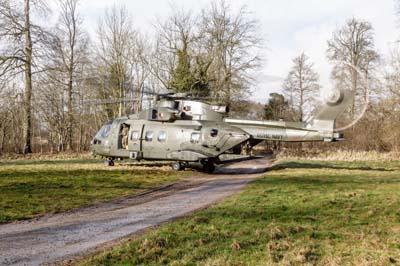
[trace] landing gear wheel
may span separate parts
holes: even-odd
[[[108,159],[104,161],[104,166],[114,166],[114,161],[112,159]]]
[[[207,173],[212,173],[216,170],[214,169],[216,168],[214,163],[210,162],[204,162],[203,165],[203,170]]]
[[[185,169],[183,168],[185,168],[183,164],[179,162],[174,162],[171,164],[171,168],[175,171],[180,171]]]

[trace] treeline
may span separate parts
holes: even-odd
[[[26,153],[48,151],[87,150],[92,137],[103,123],[118,116],[137,112],[143,107],[147,92],[171,90],[178,92],[189,92],[199,96],[206,96],[227,104],[247,94],[253,81],[253,74],[260,68],[262,40],[258,31],[259,24],[245,7],[233,10],[226,1],[213,2],[196,13],[172,7],[169,17],[156,21],[153,36],[141,31],[133,24],[132,16],[125,7],[115,5],[107,9],[99,19],[94,38],[90,38],[83,25],[84,18],[79,13],[79,0],[60,0],[57,7],[58,19],[54,25],[47,25],[49,11],[48,2],[33,0],[0,0],[0,154],[5,152]]]
[[[0,153],[14,153],[84,151],[89,148],[90,140],[102,124],[115,117],[137,112],[147,105],[148,93],[170,90],[178,92],[190,92],[195,95],[210,98],[217,102],[230,105],[235,114],[251,118],[282,119],[297,121],[306,121],[311,117],[320,89],[319,77],[312,63],[304,52],[293,60],[293,66],[282,85],[282,94],[272,94],[262,113],[258,111],[259,106],[246,100],[263,61],[262,55],[266,49],[259,30],[259,22],[245,6],[233,9],[226,0],[212,2],[196,12],[172,7],[168,17],[157,20],[152,27],[154,34],[145,32],[133,23],[133,17],[125,7],[115,5],[106,9],[99,18],[94,36],[90,36],[83,26],[84,18],[80,13],[79,0],[58,0],[56,9],[51,11],[47,0],[0,0]],[[368,106],[365,114],[359,122],[345,131],[348,142],[338,144],[347,149],[390,151],[400,149],[400,90],[400,47],[392,47],[389,57],[378,54],[374,46],[374,33],[372,25],[368,21],[352,18],[332,33],[332,38],[327,41],[327,58],[333,65],[332,78],[335,87],[356,91],[355,101],[338,122],[338,126],[344,126],[358,119]],[[51,14],[55,14],[57,19],[54,25],[47,25]],[[299,148],[310,148],[304,145]],[[312,145],[321,148],[325,146]]]

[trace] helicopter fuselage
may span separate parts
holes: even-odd
[[[309,124],[293,122],[273,121],[262,121],[227,118],[228,108],[221,106],[215,106],[200,102],[183,99],[173,99],[158,100],[152,108],[143,111],[138,114],[117,118],[105,124],[92,140],[91,149],[94,154],[103,156],[112,160],[118,158],[128,158],[138,160],[167,160],[181,162],[210,162],[214,164],[223,163],[236,158],[249,156],[249,149],[265,140],[304,142],[305,141],[333,141],[340,140],[341,136],[332,130],[318,129]]]
[[[108,134],[98,134],[94,140],[92,146],[93,153],[108,157],[121,158],[129,158],[133,159],[186,161],[190,162],[199,161],[203,159],[216,158],[221,154],[248,140],[251,136],[241,129],[222,122],[184,120],[176,121],[172,123],[143,120],[135,120],[127,118],[117,118],[105,127],[110,127]],[[128,125],[129,129],[127,146],[122,146],[122,140],[123,137],[121,133],[123,125]]]

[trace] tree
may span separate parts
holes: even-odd
[[[354,118],[356,106],[356,102],[362,102],[359,97],[365,97],[366,90],[365,83],[361,81],[361,79],[368,80],[370,79],[372,70],[379,57],[374,48],[373,28],[369,22],[358,20],[354,18],[348,20],[344,26],[333,33],[332,39],[328,41],[327,58],[334,64],[334,68],[332,72],[332,76],[339,86],[343,88],[347,88],[355,92],[357,96],[353,102],[351,110],[351,118]]]
[[[283,91],[286,98],[289,99],[289,104],[295,109],[297,113],[295,116],[297,121],[305,121],[306,117],[310,115],[312,104],[319,91],[320,86],[318,83],[319,77],[317,73],[313,69],[313,63],[308,63],[308,57],[303,52],[300,56],[296,57],[292,60],[293,65],[287,77],[284,82],[283,87]]]
[[[259,22],[251,17],[245,6],[242,6],[235,14],[226,1],[222,0],[218,2],[213,2],[210,7],[203,10],[200,28],[204,52],[212,61],[208,71],[213,90],[212,93],[214,97],[223,99],[226,104],[229,104],[234,98],[238,98],[248,92],[249,87],[253,81],[253,75],[260,65],[261,59],[259,53],[259,49],[262,43],[258,29]]]
[[[159,20],[156,26],[157,41],[155,47],[153,60],[150,63],[150,67],[154,76],[159,79],[164,88],[173,90],[179,92],[189,92],[195,82],[195,78],[193,72],[194,61],[193,60],[195,56],[194,48],[197,37],[196,32],[196,28],[194,23],[194,19],[191,12],[187,12],[173,7],[172,14],[163,21]],[[164,65],[160,68],[160,62]]]
[[[23,148],[20,144],[20,141],[23,137],[23,128],[19,125],[23,124],[23,114],[24,110],[20,107],[23,103],[23,97],[22,93],[15,92],[19,90],[14,86],[16,85],[7,84],[4,89],[5,90],[0,90],[0,155],[4,152],[10,152],[21,153]]]
[[[269,95],[270,97],[267,104],[265,104],[264,109],[264,118],[268,120],[276,120],[283,119],[288,109],[288,102],[282,94],[276,93],[270,93]]]
[[[365,105],[367,101],[368,92],[373,88],[372,84],[375,67],[379,60],[379,56],[374,49],[374,36],[373,29],[370,23],[366,21],[358,20],[353,18],[346,21],[345,25],[335,31],[331,40],[328,41],[327,57],[333,64],[332,79],[336,82],[336,86],[342,89],[347,89],[354,92],[355,96],[348,112],[348,120],[354,121],[357,115]],[[354,126],[347,134],[351,140],[351,146],[354,150],[357,145],[361,146],[360,139],[355,137],[359,134]],[[360,130],[365,132],[365,130],[361,129]]]
[[[378,138],[387,143],[387,147],[391,147],[391,150],[396,152],[400,150],[400,108],[399,110],[400,102],[400,48],[398,44],[393,47],[393,48],[385,63],[385,72],[382,86],[385,88],[384,93],[385,97],[381,97],[381,101],[377,105],[380,117],[373,122],[378,121],[378,125],[382,131]]]
[[[227,105],[234,99],[238,100],[242,95],[246,94],[253,81],[253,75],[260,65],[261,60],[258,51],[262,42],[258,32],[258,21],[251,19],[250,14],[244,6],[234,13],[229,5],[223,0],[203,10],[200,17],[196,17],[189,12],[175,8],[171,16],[157,24],[157,38],[149,64],[152,75],[158,79],[164,88],[171,88],[179,92],[190,92],[202,96],[212,95],[217,100],[223,100]]]
[[[142,106],[143,97],[143,92],[145,83],[149,76],[149,70],[148,66],[146,62],[148,62],[149,54],[148,48],[150,45],[148,41],[146,41],[147,37],[137,34],[135,40],[134,45],[131,46],[128,57],[132,75],[133,82],[135,89],[132,96],[139,100],[134,106],[134,112],[137,113],[141,110]]]
[[[200,56],[196,56],[195,59],[191,58],[188,53],[186,46],[181,50],[176,50],[177,58],[177,64],[172,74],[172,78],[170,84],[170,88],[178,92],[189,92],[195,95],[204,97],[209,96],[210,92],[209,81],[209,77],[207,71],[212,61],[207,62]]]
[[[150,71],[155,78],[159,81],[160,85],[166,89],[171,89],[177,92],[189,92],[195,95],[202,96],[208,96],[210,91],[208,70],[212,60],[201,50],[201,41],[202,36],[199,35],[199,26],[191,12],[173,7],[172,13],[167,19],[158,21],[156,28],[157,36],[151,58],[148,62]]]
[[[33,89],[32,82],[32,72],[34,57],[34,44],[37,44],[45,34],[41,28],[31,22],[31,4],[33,3],[36,9],[46,10],[43,1],[24,0],[22,4],[20,1],[0,0],[0,40],[4,45],[3,49],[0,53],[0,58],[1,76],[9,75],[13,77],[22,73],[25,81],[25,86],[23,107],[24,111],[24,154],[32,153],[32,149],[31,145],[32,139],[32,93]]]
[[[389,94],[390,94],[395,98],[399,99],[400,101],[400,47],[395,47],[391,53],[390,57],[388,60],[387,68],[389,68],[385,74],[385,84],[388,90]]]
[[[104,99],[117,98],[124,99],[129,92],[132,73],[130,61],[131,49],[135,44],[137,33],[134,29],[131,16],[125,7],[118,7],[114,5],[111,9],[107,9],[103,18],[99,21],[97,29],[97,41],[96,60],[98,63],[97,71],[100,75],[99,80],[99,96]],[[124,102],[120,101],[117,112],[111,107],[106,108],[109,119],[117,115],[121,116],[126,113]]]
[[[50,71],[56,71],[56,80],[53,75],[48,75],[54,82],[54,86],[59,86],[64,89],[65,88],[67,98],[65,107],[67,111],[66,131],[67,139],[67,150],[73,149],[73,129],[76,124],[74,121],[75,110],[74,112],[74,98],[77,98],[77,86],[79,82],[78,78],[83,68],[82,65],[87,64],[88,58],[88,37],[82,26],[83,21],[80,16],[77,9],[80,0],[59,0],[60,14],[58,22],[54,30],[54,38],[50,46],[50,55],[48,59],[50,61],[48,67]]]
[[[177,49],[176,53],[177,59],[177,64],[172,74],[172,78],[170,83],[170,87],[178,92],[188,92],[191,88],[194,83],[194,77],[192,73],[191,66],[191,60],[188,53],[188,48],[186,43],[184,43],[182,49]]]

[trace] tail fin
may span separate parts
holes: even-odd
[[[336,89],[328,94],[327,98],[322,108],[311,120],[307,125],[307,128],[313,129],[315,130],[329,132],[333,132],[335,125],[335,121],[338,116],[343,113],[347,106],[353,101],[354,95],[353,91],[347,90],[342,90]]]

